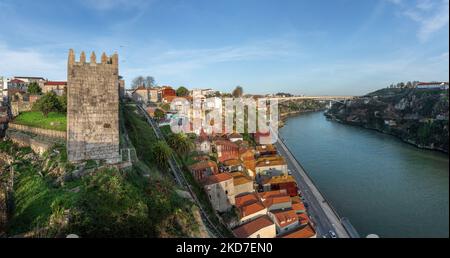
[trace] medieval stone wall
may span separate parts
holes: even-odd
[[[118,55],[116,54],[108,58],[104,53],[101,58],[101,63],[97,63],[95,53],[91,55],[90,62],[86,62],[86,58],[84,52],[82,52],[79,62],[75,61],[74,51],[70,49],[68,67],[68,77],[67,96],[68,100],[67,109],[68,120],[67,133],[67,145],[68,157],[70,161],[74,162],[86,160],[104,160],[110,163],[115,163],[120,162],[119,145],[119,86],[118,63]]]

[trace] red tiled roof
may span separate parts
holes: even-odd
[[[256,193],[251,193],[247,194],[235,197],[235,205],[238,209],[239,208],[243,206],[258,202],[260,201]]]
[[[301,202],[299,203],[293,203],[292,205],[292,209],[296,211],[305,211],[306,209],[303,203]]]
[[[272,225],[274,224],[267,215],[259,217],[259,218],[244,224],[238,227],[233,230],[234,235],[238,238],[246,238],[257,232],[262,229]]]
[[[316,234],[315,230],[314,229],[311,225],[308,225],[304,227],[296,230],[292,232],[280,236],[280,238],[311,238],[315,236]]]
[[[14,79],[9,82],[11,83],[24,83],[24,81],[18,79]]]
[[[265,209],[266,207],[259,201],[249,205],[243,206],[239,208],[241,218],[243,218],[261,211]]]
[[[238,149],[238,145],[230,141],[226,140],[216,140],[215,143],[217,145],[221,145],[233,147],[237,149]]]
[[[213,161],[202,161],[204,162],[199,162],[194,164],[189,167],[192,170],[200,170],[208,168],[216,168],[217,166],[217,164]]]
[[[267,207],[270,207],[275,204],[286,203],[290,203],[291,201],[290,197],[288,196],[280,196],[278,197],[274,197],[268,198],[264,201],[264,205]]]
[[[298,219],[300,224],[304,225],[309,223],[309,219],[308,214],[304,213],[300,213],[302,214],[297,214]]]
[[[205,182],[203,183],[206,185],[216,184],[224,181],[231,180],[234,178],[228,173],[219,173],[221,174],[212,175],[206,178]]]
[[[45,82],[44,85],[51,85],[55,86],[60,85],[67,85],[67,82],[65,81],[47,81],[49,82]]]
[[[144,86],[140,86],[136,88],[135,88],[133,92],[134,92],[142,90],[146,90],[148,89]]]
[[[275,197],[288,196],[286,190],[273,190],[275,191],[270,191],[259,193],[259,195],[261,198],[262,199],[272,198]]]
[[[293,210],[288,210],[286,211],[276,211],[271,213],[275,216],[275,217],[278,223],[281,227],[284,227],[294,223],[298,221],[298,217],[295,211]]]

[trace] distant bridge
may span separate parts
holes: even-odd
[[[348,100],[356,98],[356,96],[297,96],[295,97],[278,97],[268,98],[276,100],[275,99],[283,101],[294,100],[306,100],[333,101],[341,101]]]

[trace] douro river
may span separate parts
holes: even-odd
[[[316,183],[318,187],[341,215],[349,218],[362,237],[372,233],[385,237],[449,237],[449,156],[438,152],[419,149],[403,142],[394,137],[370,130],[338,123],[326,120],[322,112],[314,112],[290,118],[284,128],[280,129],[280,133],[288,146]]]

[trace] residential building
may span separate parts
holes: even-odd
[[[6,77],[0,76],[0,102],[7,102],[8,100],[8,79]]]
[[[241,148],[239,149],[239,153],[240,161],[241,159],[243,165],[247,171],[247,174],[253,178],[255,178],[256,175],[255,170],[256,166],[255,151],[251,148]]]
[[[289,196],[287,195],[283,196],[271,197],[264,200],[264,205],[267,209],[269,211],[282,210],[291,209],[292,203],[292,202]]]
[[[264,190],[264,191],[285,190],[289,196],[293,197],[298,195],[298,187],[295,178],[289,175],[283,175],[279,176],[274,176],[262,181],[262,186]]]
[[[161,88],[157,88],[153,87],[155,88],[150,88],[149,92],[150,96],[150,101],[156,103],[158,103],[162,101],[162,97],[160,89]]]
[[[222,173],[213,175],[207,177],[203,184],[206,191],[213,207],[216,211],[221,212],[225,212],[230,210],[235,203],[234,186],[233,181],[233,177],[228,173]]]
[[[295,196],[297,197],[291,197],[292,205],[292,209],[298,214],[306,213],[306,208],[304,204],[300,198],[301,197]]]
[[[276,235],[276,227],[274,223],[270,219],[267,215],[259,217],[259,218],[239,226],[233,230],[233,234],[238,238],[274,238]]]
[[[258,158],[256,162],[256,174],[268,175],[272,176],[287,175],[287,164],[285,160],[282,156],[276,155],[272,156],[270,156]]]
[[[56,95],[61,96],[66,92],[67,88],[67,82],[65,81],[48,81],[43,84],[42,92],[45,93],[54,92]]]
[[[241,172],[245,169],[244,168],[241,161],[238,159],[228,159],[230,160],[225,160],[222,164],[221,169],[226,172]]]
[[[299,222],[297,214],[292,210],[281,210],[279,211],[272,211],[268,213],[269,217],[273,220],[276,226],[277,235],[278,234],[282,234],[290,231],[295,229],[299,226]]]
[[[311,225],[307,225],[304,227],[302,227],[295,230],[291,232],[286,233],[279,236],[281,238],[316,238],[317,236],[317,234],[313,227]]]
[[[144,103],[148,103],[146,102],[150,101],[149,93],[149,89],[148,89],[144,86],[140,86],[135,89],[134,90],[132,94],[132,99],[137,102]]]
[[[420,89],[435,89],[448,90],[449,88],[449,83],[447,82],[420,82],[418,83],[417,83],[416,87]]]
[[[230,133],[229,137],[228,137],[231,142],[243,141],[243,136],[239,133],[236,132],[231,134]]]
[[[168,86],[165,86],[161,87],[161,98],[163,99],[169,97],[169,96],[176,97],[176,92],[172,87]]]
[[[19,79],[11,79],[7,84],[7,88],[10,90],[20,90],[26,92],[27,90],[27,85],[29,84],[24,81]]]
[[[201,153],[207,154],[211,153],[211,143],[208,136],[204,131],[205,130],[201,130],[200,135],[196,140],[195,142],[196,150]]]
[[[271,144],[267,144],[269,145],[260,145],[256,147],[256,155],[260,157],[271,156],[277,155],[277,150],[275,146]]]
[[[190,170],[196,180],[200,182],[204,180],[208,177],[212,175],[218,174],[218,170],[217,165],[214,161],[207,160],[209,161],[202,161],[194,164],[189,167]]]
[[[236,196],[235,199],[235,205],[239,212],[239,222],[241,223],[245,223],[259,217],[267,214],[267,209],[261,201],[256,193],[249,193],[251,194],[247,194]]]
[[[223,162],[230,159],[238,159],[239,157],[239,149],[238,145],[227,140],[217,140],[215,143],[216,150],[218,155],[218,160],[219,162]]]
[[[234,192],[236,196],[243,194],[246,194],[254,192],[254,182],[252,179],[241,172],[234,172],[230,174],[233,176],[234,188]]]
[[[17,79],[23,81],[27,84],[34,83],[32,82],[38,83],[38,85],[42,88],[44,84],[47,80],[46,79],[42,77],[38,77],[22,76],[14,76],[13,79]]]

